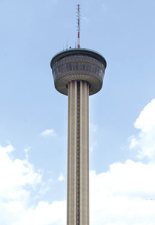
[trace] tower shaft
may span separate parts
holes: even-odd
[[[101,90],[104,76],[105,69],[107,64],[103,56],[96,52],[87,49],[83,49],[79,47],[80,48],[70,49],[59,53],[53,57],[50,64],[52,69],[55,87],[59,92],[65,95],[68,95],[68,168],[67,201],[67,225],[89,225],[89,96],[94,94]],[[78,28],[80,28],[80,19],[79,24]],[[78,9],[78,14],[80,11]]]
[[[89,225],[89,85],[87,81],[70,81],[68,85],[68,145],[68,174],[67,209],[67,225]]]

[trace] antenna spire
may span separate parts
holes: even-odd
[[[80,4],[77,4],[77,48],[80,48]]]

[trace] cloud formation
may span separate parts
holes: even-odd
[[[16,149],[11,145],[7,146],[0,146],[0,208],[0,224],[11,225],[45,225],[49,225],[53,224],[62,225],[65,220],[65,208],[66,204],[65,201],[57,202],[51,202],[40,200],[36,202],[34,201],[38,194],[42,185],[43,180],[42,175],[40,171],[36,170],[32,164],[26,159],[23,160],[19,159],[14,159],[12,152]]]
[[[134,125],[139,131],[138,135],[131,137],[130,144],[130,148],[134,150],[135,150],[136,153],[138,158],[141,159],[146,159],[150,160],[155,161],[155,99],[154,99],[149,103],[147,104],[141,112]]]
[[[90,204],[91,213],[90,213],[93,225],[101,224],[110,225],[148,225],[153,225],[155,222],[155,181],[153,177],[155,170],[155,164],[145,164],[128,160],[123,163],[116,163],[112,164],[107,172],[98,174],[91,172],[90,178],[91,182],[90,189],[91,190],[90,195],[91,196],[90,200],[91,206]]]
[[[35,188],[35,186],[41,182],[41,175],[38,171],[34,169],[33,165],[29,163],[25,158],[25,160],[15,159],[13,158],[11,153],[15,150],[13,146],[11,145],[7,145],[9,146],[0,146],[0,179],[1,183],[0,188],[0,199],[13,201],[16,200],[20,200],[24,201],[29,196],[29,192],[27,191],[27,187],[31,186],[31,187]]]
[[[60,182],[63,182],[65,179],[64,175],[61,173],[58,178],[59,183]]]
[[[47,129],[41,132],[41,134],[42,137],[52,137],[56,136],[56,131],[55,133],[54,129]]]

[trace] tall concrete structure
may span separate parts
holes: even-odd
[[[98,92],[102,88],[102,84],[105,70],[106,66],[106,62],[104,58],[98,53],[91,50],[79,48],[71,49],[58,53],[51,61],[51,66],[53,73],[55,88],[61,93],[68,96],[68,174],[67,197],[67,225],[89,225],[89,95],[92,95]]]

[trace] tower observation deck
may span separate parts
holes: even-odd
[[[98,53],[91,50],[80,48],[76,48],[74,49],[70,49],[59,53],[53,57],[50,64],[52,69],[54,80],[55,88],[61,93],[68,96],[68,172],[67,195],[67,225],[89,225],[89,95],[92,95],[98,92],[102,87],[103,79],[106,66],[106,61],[103,56]]]

